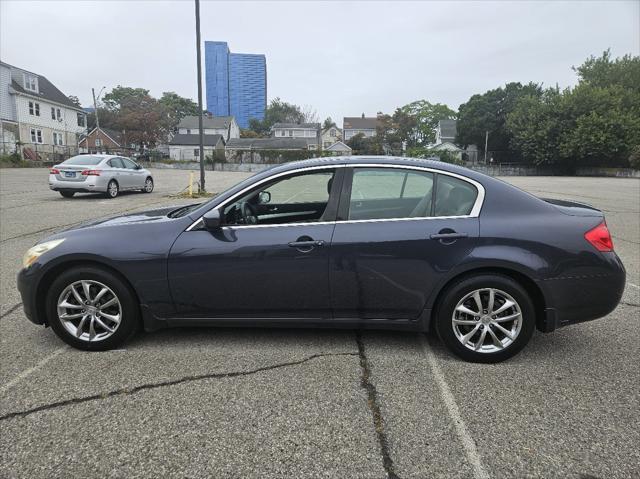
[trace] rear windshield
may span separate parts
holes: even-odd
[[[68,165],[98,165],[104,158],[100,156],[84,155],[76,156],[70,158],[62,163]]]

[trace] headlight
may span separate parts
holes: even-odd
[[[38,244],[29,249],[25,254],[23,258],[23,267],[26,268],[29,266],[38,258],[43,254],[61,244],[64,240],[64,238],[62,239],[53,240]]]

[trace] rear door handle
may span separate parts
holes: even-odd
[[[288,245],[289,247],[300,248],[320,247],[324,246],[325,242],[321,240],[310,240],[306,241],[299,241],[289,242]]]
[[[450,233],[444,233],[432,234],[430,235],[430,239],[435,240],[452,240],[464,238],[468,237],[468,233],[462,233],[452,232]]]

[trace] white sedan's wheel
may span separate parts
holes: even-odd
[[[146,179],[145,183],[144,192],[146,193],[150,193],[153,191],[154,187],[154,183],[152,178],[150,177]]]
[[[107,196],[110,198],[114,198],[118,196],[119,190],[118,184],[115,180],[111,180],[108,185],[107,190]]]

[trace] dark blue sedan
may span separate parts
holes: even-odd
[[[431,161],[401,158],[355,157],[311,160],[280,165],[253,176],[206,203],[134,214],[90,223],[51,236],[28,251],[17,279],[26,314],[33,323],[49,325],[64,342],[84,350],[105,350],[119,346],[141,327],[147,331],[176,326],[326,326],[356,328],[388,328],[418,331],[434,329],[452,352],[469,361],[496,362],[511,357],[525,346],[535,329],[548,333],[564,325],[604,317],[617,306],[625,285],[625,270],[614,249],[602,212],[584,204],[540,199],[496,179],[460,167]]]

